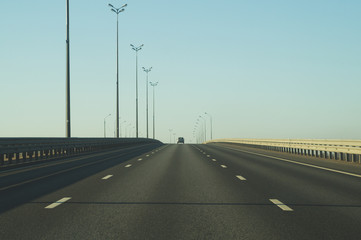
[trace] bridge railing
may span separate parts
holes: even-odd
[[[206,142],[207,143],[231,143],[245,145],[264,149],[277,151],[284,152],[301,155],[312,156],[316,157],[329,159],[344,160],[344,161],[361,163],[361,140],[324,140],[302,139],[218,139]]]
[[[142,144],[161,143],[157,140],[142,138],[65,138],[0,138],[0,167],[8,165],[12,165],[26,162],[69,156],[77,154],[105,149],[128,146],[131,145]]]

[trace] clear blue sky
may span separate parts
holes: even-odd
[[[114,136],[115,118],[116,46],[116,15],[107,7],[108,2],[118,6],[128,3],[126,10],[119,15],[120,91],[120,119],[135,126],[135,55],[129,44],[144,44],[144,48],[139,53],[139,67],[154,67],[149,76],[150,80],[159,82],[156,91],[156,137],[165,142],[169,141],[169,128],[189,142],[198,116],[208,112],[213,116],[214,138],[306,138],[361,139],[361,46],[361,0],[305,0],[301,1],[275,0],[190,1],[142,0],[136,1],[70,0],[71,76],[71,107],[72,137],[103,137],[103,119],[108,113],[112,114],[107,120],[107,136]],[[41,0],[27,1],[0,1],[0,114],[0,137],[65,137],[65,1],[53,1]],[[145,73],[139,68],[139,120],[141,136],[145,136]],[[150,91],[150,121],[152,116],[152,95]]]

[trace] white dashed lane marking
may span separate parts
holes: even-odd
[[[245,178],[240,175],[235,176],[240,180],[242,181],[246,181],[246,178]]]
[[[140,158],[139,157],[138,161],[142,161],[144,159]]]
[[[225,165],[219,165],[223,168],[227,168],[227,166]]]
[[[108,175],[104,177],[103,176],[102,180],[106,180],[112,177],[114,175]]]
[[[129,164],[125,166],[127,168],[132,166],[133,165]]]
[[[277,199],[269,199],[269,200],[284,211],[293,211],[293,209],[292,209],[286,205],[282,203],[282,202]]]
[[[52,209],[71,199],[71,197],[65,197],[45,207],[45,209]]]
[[[213,159],[211,160],[215,162],[216,160],[217,159]]]
[[[207,155],[207,157],[210,157],[210,155]]]

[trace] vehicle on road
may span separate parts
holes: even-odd
[[[184,138],[183,137],[179,137],[177,143],[178,144],[182,143],[183,145],[184,143]]]

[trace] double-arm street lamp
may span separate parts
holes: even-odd
[[[117,14],[117,45],[116,43],[117,49],[117,72],[116,91],[116,122],[117,120],[116,127],[116,135],[118,139],[119,137],[119,57],[118,36],[118,19],[119,13],[123,12],[125,7],[128,5],[126,4],[125,4],[119,8],[115,8],[112,4],[108,4],[108,6],[112,9],[110,10]]]
[[[153,139],[155,139],[155,86],[159,85],[158,84],[158,82],[152,83],[151,81],[150,84],[153,88]]]
[[[193,137],[195,138],[197,145],[200,141],[199,140],[198,122],[196,122],[193,130]]]
[[[205,142],[207,138],[206,137],[206,119],[201,116],[198,117],[201,118],[203,120],[204,124],[204,140]]]
[[[206,114],[210,119],[210,134],[211,138],[210,136],[211,139],[210,140],[214,139],[213,138],[213,130],[212,117],[209,113],[205,112],[205,116]]]
[[[146,73],[146,137],[149,138],[149,133],[148,114],[149,116],[148,111],[148,73],[151,71],[152,67],[151,67],[147,69],[143,67],[143,69]]]
[[[204,130],[203,125],[200,120],[198,117],[196,124],[197,127],[199,127],[198,133],[199,131],[199,138],[198,136],[199,142],[200,143],[204,142]]]
[[[195,126],[196,132],[198,132],[197,135],[197,143],[201,143],[202,141],[203,136],[202,131],[202,127],[199,121],[199,120],[198,118]]]
[[[136,138],[138,138],[138,51],[141,50],[144,45],[145,44],[139,45],[141,46],[136,47],[132,44],[129,45],[133,48],[132,49],[136,52]]]

